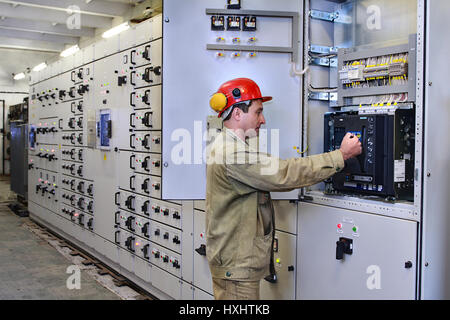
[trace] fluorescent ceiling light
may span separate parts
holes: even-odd
[[[32,70],[37,72],[42,70],[46,68],[47,66],[48,65],[44,62],[38,65],[33,68],[34,69]]]
[[[102,34],[103,39],[104,38],[108,38],[118,34],[130,28],[130,26],[128,22],[126,22],[119,25],[108,30]]]
[[[75,45],[71,47],[70,47],[67,49],[61,52],[60,55],[62,57],[67,57],[74,54],[75,53],[81,49],[77,46],[79,45]]]
[[[25,78],[25,75],[22,71],[21,73],[14,75],[14,80],[20,80]]]

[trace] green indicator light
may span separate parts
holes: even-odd
[[[353,232],[357,232],[357,227],[355,226],[352,228]]]

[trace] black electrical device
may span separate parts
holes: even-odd
[[[211,30],[217,31],[221,31],[225,30],[225,17],[223,16],[217,16],[213,15],[211,18]]]
[[[230,31],[240,31],[241,29],[241,18],[238,16],[228,16],[227,19],[227,30]]]
[[[328,152],[338,149],[346,133],[350,132],[361,141],[363,150],[360,156],[346,160],[344,169],[326,181],[326,192],[337,192],[354,194],[373,195],[392,199],[413,200],[414,190],[415,119],[413,109],[398,109],[389,113],[360,114],[356,112],[337,112],[324,114],[324,151]]]
[[[241,0],[227,0],[227,9],[241,9]]]
[[[246,16],[244,17],[243,18],[243,31],[256,31],[257,29],[257,18],[254,16]]]

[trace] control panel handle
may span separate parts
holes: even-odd
[[[201,244],[200,247],[195,249],[195,250],[199,255],[206,256],[206,246],[205,244]]]
[[[116,192],[115,195],[115,203],[116,205],[120,205],[120,203],[118,199],[118,196],[120,196],[120,192]]]

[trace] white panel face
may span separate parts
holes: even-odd
[[[159,15],[152,18],[151,27],[151,40],[154,40],[159,38],[163,36],[162,27],[162,15]]]
[[[195,290],[194,293],[194,300],[214,300],[214,296],[205,292],[201,290]]]
[[[61,59],[61,72],[64,72],[69,71],[69,70],[74,68],[74,56],[72,55]]]
[[[134,28],[131,28],[119,34],[119,50],[121,51],[130,48],[134,46],[136,42],[136,32]]]
[[[399,219],[374,215],[353,211],[300,202],[299,206],[297,266],[297,299],[414,299],[416,290],[416,259],[417,223]],[[343,246],[344,241],[349,244],[352,240],[352,254],[343,253],[342,259],[337,259],[338,253],[338,246]]]
[[[205,212],[197,210],[194,210],[194,253],[194,285],[211,294],[213,294],[212,283],[212,279],[206,255],[202,254],[207,252],[202,249],[206,248],[205,217]]]
[[[175,277],[168,274],[164,271],[158,268],[154,267],[152,269],[152,285],[164,292],[173,298],[177,300],[181,298],[181,280]]]
[[[224,2],[220,0],[204,1],[196,0],[182,3],[166,1],[164,7],[164,26],[164,61],[171,61],[164,65],[163,72],[164,79],[163,96],[163,136],[170,138],[174,133],[188,130],[190,143],[185,146],[191,154],[190,159],[185,159],[183,164],[174,164],[180,159],[171,159],[172,150],[181,143],[181,139],[165,139],[164,143],[163,162],[169,165],[163,168],[163,199],[204,199],[206,192],[206,172],[202,154],[206,144],[203,140],[207,117],[213,113],[209,106],[209,99],[217,90],[221,84],[234,78],[245,77],[253,79],[259,86],[263,95],[273,96],[273,101],[264,104],[264,115],[267,123],[261,129],[267,129],[267,138],[266,151],[282,158],[298,157],[293,147],[299,146],[301,129],[301,98],[302,84],[299,78],[291,75],[291,55],[283,53],[257,53],[255,57],[250,57],[247,52],[240,52],[240,57],[232,58],[234,52],[228,51],[222,52],[206,50],[207,44],[217,44],[217,37],[223,37],[226,44],[232,44],[232,38],[240,37],[240,45],[249,45],[248,40],[252,37],[257,38],[255,45],[291,46],[292,28],[291,19],[279,18],[258,18],[258,28],[256,32],[211,31],[211,16],[205,14],[205,8],[224,8]],[[300,1],[287,1],[249,0],[244,2],[243,10],[301,11]],[[288,193],[274,194],[272,198],[296,199],[298,191]],[[275,148],[279,141],[280,149]],[[178,179],[183,175],[183,181]]]
[[[152,22],[153,19],[149,19],[137,25],[135,28],[136,32],[135,33],[136,40],[135,38],[135,44],[138,45],[145,43],[151,40],[152,34],[153,23]]]
[[[136,259],[135,262],[135,274],[142,279],[147,282],[151,282],[151,272],[152,268],[151,264],[147,262],[142,259]],[[144,244],[144,246],[146,245],[148,244]]]
[[[83,50],[81,50],[77,51],[74,55],[74,67],[78,67],[82,65],[83,63]]]
[[[82,49],[83,55],[83,64],[86,64],[92,62],[94,59],[94,45],[91,45]]]
[[[277,231],[275,235],[274,264],[277,277],[277,283],[271,283],[265,280],[261,280],[261,300],[295,300],[295,292],[296,274],[295,270],[296,262],[296,236],[283,232]]]

